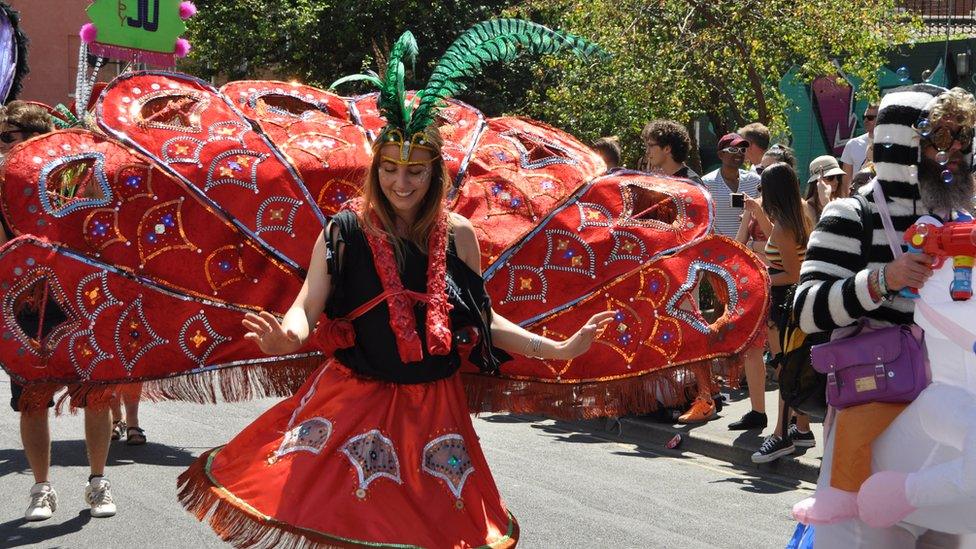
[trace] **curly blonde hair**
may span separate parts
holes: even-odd
[[[976,126],[976,99],[971,93],[960,87],[955,87],[933,99],[932,105],[929,116],[930,123],[934,124],[943,120],[952,121],[962,126]]]

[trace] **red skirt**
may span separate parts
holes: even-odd
[[[361,378],[333,359],[314,372],[296,395],[269,409],[225,446],[206,452],[179,477],[179,497],[184,506],[201,520],[206,520],[222,539],[240,547],[276,546],[468,548],[472,547],[511,548],[517,544],[518,526],[501,499],[473,429],[459,375],[426,384],[402,385]]]

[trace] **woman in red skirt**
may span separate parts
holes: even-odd
[[[381,109],[389,123],[374,143],[374,156],[362,196],[332,219],[316,242],[305,284],[282,321],[267,312],[245,316],[246,336],[270,355],[292,354],[314,336],[333,357],[313,373],[296,395],[271,408],[225,446],[205,452],[179,479],[181,502],[201,520],[207,520],[221,538],[238,546],[417,547],[515,547],[519,527],[501,500],[472,426],[458,369],[464,359],[489,372],[496,370],[507,351],[545,358],[569,359],[585,352],[615,311],[594,315],[574,336],[559,342],[532,334],[493,312],[480,273],[480,248],[470,221],[445,209],[444,198],[449,181],[441,153],[441,138],[430,109],[423,119],[404,115],[402,92],[381,96]]]

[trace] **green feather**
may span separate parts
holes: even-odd
[[[410,117],[410,110],[406,105],[405,72],[404,59],[408,59],[412,66],[419,50],[414,36],[410,31],[405,31],[391,49],[386,70],[377,104],[380,112],[390,125],[403,129],[407,127]]]
[[[582,58],[607,57],[606,53],[597,46],[577,36],[554,30],[529,21],[517,19],[495,19],[479,23],[460,35],[445,52],[436,65],[426,87],[418,93],[419,103],[407,120],[406,136],[423,130],[433,123],[438,111],[446,104],[446,100],[465,90],[467,86],[467,81],[481,73],[487,65],[493,62],[511,62],[524,53],[536,55],[555,53],[568,50]]]
[[[369,82],[377,87],[382,87],[382,82],[376,73],[370,72],[366,74],[358,74],[345,76],[333,82],[328,89],[332,90],[345,83],[357,81],[365,81]]]

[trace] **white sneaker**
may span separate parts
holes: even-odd
[[[85,498],[91,508],[90,516],[98,518],[110,517],[116,514],[116,507],[112,497],[109,481],[103,477],[95,477],[87,484],[85,492]]]
[[[35,483],[29,493],[30,500],[29,505],[25,513],[25,520],[30,521],[42,521],[50,518],[57,507],[57,494],[49,482]]]

